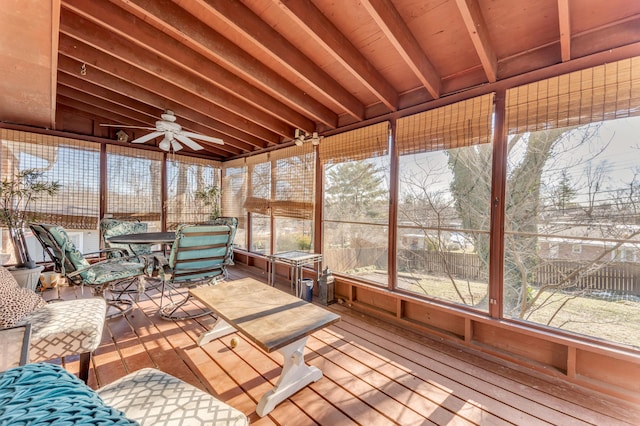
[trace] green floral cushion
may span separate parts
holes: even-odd
[[[147,244],[125,244],[109,243],[108,238],[121,235],[147,232],[148,228],[147,223],[132,221],[125,221],[116,219],[106,218],[101,220],[100,227],[105,247],[112,248],[123,249],[130,255],[145,255],[152,254],[151,245]]]
[[[95,265],[86,271],[80,273],[84,284],[97,285],[120,279],[132,277],[143,274],[145,267],[142,257],[140,262],[128,261],[117,261],[115,260],[98,265]],[[80,270],[90,267],[89,263],[77,249],[68,235],[65,229],[59,226],[51,225],[46,225],[47,229],[63,252],[67,261],[73,266],[74,270]],[[66,273],[73,272],[67,269]]]

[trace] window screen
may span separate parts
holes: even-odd
[[[107,150],[107,186],[106,209],[105,214],[118,218],[133,218],[148,222],[159,221],[161,216],[161,181],[162,153],[122,146],[108,145]]]
[[[174,229],[179,225],[185,223],[195,223],[209,220],[212,213],[212,207],[207,205],[195,195],[200,191],[213,187],[220,187],[220,163],[215,161],[176,155],[167,160],[167,225],[168,229]],[[220,205],[219,195],[216,201]]]
[[[100,149],[99,144],[54,136],[4,129],[0,129],[2,167],[1,166],[2,179],[11,180],[16,173],[28,169],[34,169],[43,173],[43,180],[49,182],[57,181],[62,187],[55,196],[46,196],[30,204],[30,210],[37,212],[37,220],[61,225],[73,229],[97,229],[99,213]]]

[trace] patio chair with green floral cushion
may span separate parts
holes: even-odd
[[[105,218],[100,221],[100,228],[102,241],[105,248],[122,250],[128,255],[152,255],[152,249],[150,244],[123,244],[113,243],[108,240],[111,237],[129,234],[145,233],[148,232],[148,224],[137,220],[129,220],[109,218]],[[106,257],[117,257],[120,255],[116,252],[111,252]]]
[[[135,219],[125,219],[103,218],[100,222],[101,237],[104,249],[107,249],[107,258],[112,258],[121,257],[124,255],[130,256],[134,255],[147,257],[147,262],[154,261],[154,255],[151,244],[122,244],[110,242],[109,238],[123,235],[144,233],[148,232],[148,224]],[[146,285],[145,290],[155,289],[161,285],[161,279],[150,277],[146,281]],[[138,292],[137,288],[130,289],[120,289],[120,293]]]
[[[160,314],[163,318],[175,320],[179,319],[194,318],[212,313],[206,309],[199,309],[183,312],[178,311],[190,300],[190,295],[178,289],[213,284],[226,277],[227,258],[232,245],[232,227],[225,225],[183,225],[178,228],[167,265],[160,272],[163,281]]]
[[[124,256],[91,263],[77,249],[63,227],[49,224],[30,224],[31,229],[55,265],[55,270],[67,278],[70,284],[90,287],[96,296],[104,297],[109,307],[107,315],[108,319],[125,314],[132,309],[133,301],[122,298],[122,294],[114,298],[105,298],[105,292],[116,293],[113,289],[114,284],[120,285],[124,282],[126,286],[136,285],[140,293],[145,287],[145,276],[151,272],[153,265],[148,262],[148,258],[140,256]]]

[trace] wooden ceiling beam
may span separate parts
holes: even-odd
[[[117,58],[142,71],[163,80],[167,83],[175,85],[236,115],[251,121],[284,137],[293,137],[294,127],[240,99],[200,78],[195,75],[190,75],[186,69],[164,60],[156,54],[124,40],[103,28],[63,8],[61,15],[60,32],[81,41],[106,54]]]
[[[407,26],[397,10],[389,0],[362,0],[361,3],[380,28],[383,33],[432,97],[436,99],[440,97],[441,85],[441,79],[430,61],[416,39]]]
[[[560,37],[561,57],[563,62],[569,61],[571,58],[571,38],[570,15],[569,0],[558,0],[558,7],[559,29]]]
[[[126,108],[135,113],[145,114],[149,120],[149,125],[153,126],[164,110],[133,99],[121,94],[78,78],[70,74],[60,71],[58,77],[58,84],[75,89],[100,99],[113,102]],[[225,150],[235,155],[254,149],[243,141],[229,136],[215,129],[190,120],[183,115],[179,108],[178,111],[174,111],[180,119],[180,124],[185,128],[194,132],[220,138],[225,141]]]
[[[170,62],[216,87],[223,90],[232,97],[241,99],[256,108],[274,117],[282,120],[294,127],[310,129],[315,128],[315,123],[304,115],[272,97],[258,88],[247,84],[244,80],[197,52],[180,45],[177,40],[130,14],[126,13],[118,7],[108,2],[89,2],[77,0],[65,0],[64,8],[123,38],[126,43],[131,43],[149,51]],[[218,40],[209,40],[210,44],[216,45]]]
[[[354,96],[341,86],[329,75],[277,31],[265,22],[249,8],[240,2],[224,0],[189,0],[178,2],[189,11],[197,11],[196,7],[203,8],[233,28],[254,45],[270,56],[270,58],[279,63],[315,89],[345,113],[358,120],[364,119],[364,105]],[[141,0],[135,0],[138,4]]]
[[[77,77],[76,76],[62,71],[62,68],[58,74],[57,80],[59,85],[62,85],[90,94],[95,97],[113,102],[117,104],[139,113],[145,114],[150,118],[157,119],[164,110],[145,103],[120,93],[111,90],[105,87],[99,86],[88,81]]]
[[[150,91],[95,68],[85,75],[80,75],[78,72],[82,63],[64,55],[59,55],[59,62],[60,77],[64,79],[71,78],[85,83],[91,87],[101,88],[109,91],[116,96],[130,99],[126,101],[122,104],[136,110],[135,104],[149,105],[158,112],[157,117],[167,108],[171,109],[179,116],[210,129],[212,136],[218,137],[245,151],[251,151],[256,148],[261,149],[268,147],[268,143],[261,139],[237,129],[185,106],[170,101],[155,92]],[[273,143],[277,142],[277,137],[274,133]],[[90,91],[82,86],[81,90]]]
[[[113,112],[100,107],[95,104],[79,100],[60,94],[57,97],[57,102],[64,105],[86,112],[97,118],[102,118],[117,123],[125,123],[129,125],[148,127],[150,125],[145,121],[139,121],[128,116]]]
[[[337,114],[327,107],[312,98],[274,71],[268,68],[217,32],[174,3],[166,1],[128,0],[118,2],[121,7],[164,32],[176,45],[177,40],[210,60],[224,64],[243,78],[239,77],[219,66],[228,75],[219,83],[227,86],[229,90],[249,99],[256,98],[255,92],[259,92],[269,97],[269,101],[261,100],[254,104],[278,115],[272,106],[281,103],[332,127],[337,126]],[[298,119],[296,122],[290,121],[293,126],[309,131],[315,130],[315,123],[308,118],[306,122]],[[83,4],[79,0],[72,0]],[[120,15],[124,14],[121,8]]]
[[[121,121],[116,124],[129,125],[139,125],[136,123],[147,123],[150,118],[154,121],[160,119],[160,114],[150,117],[146,114],[142,114],[127,107],[80,90],[67,86],[60,82],[58,86],[59,93],[67,98],[81,102],[124,117],[128,117],[129,121]],[[225,142],[225,145],[214,144],[216,153],[223,155],[236,155],[240,154],[244,151]],[[218,135],[213,135],[208,129],[203,126],[183,120],[180,116],[180,125],[189,130],[211,136],[218,137]],[[153,125],[145,124],[145,127],[156,127]]]
[[[192,109],[208,116],[214,111],[217,118],[227,124],[273,144],[274,133],[257,124],[218,106],[177,86],[160,79],[114,57],[106,55],[76,39],[71,38],[65,34],[60,34],[60,52],[64,55],[75,59],[81,63],[86,63],[91,68],[95,67],[99,70],[126,81],[165,98],[161,107],[176,110],[172,105],[176,103]],[[87,74],[94,70],[90,69]]]
[[[497,58],[490,39],[488,29],[481,11],[477,0],[456,0],[456,3],[462,17],[468,33],[474,46],[489,82],[492,83],[497,81],[498,63]]]
[[[291,20],[301,27],[307,34],[323,47],[327,52],[356,78],[391,111],[397,111],[398,93],[392,86],[360,52],[316,6],[308,0],[282,0],[277,3]]]

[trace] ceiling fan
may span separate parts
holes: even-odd
[[[166,110],[161,116],[161,119],[155,122],[155,127],[146,127],[122,125],[101,124],[101,126],[111,127],[153,130],[153,132],[135,139],[130,142],[135,143],[144,143],[160,136],[164,136],[158,147],[165,151],[173,150],[174,152],[182,149],[182,143],[193,150],[200,150],[204,148],[191,138],[214,143],[221,144],[225,143],[221,139],[208,136],[183,130],[181,126],[175,122],[176,118],[174,112],[170,110]]]

